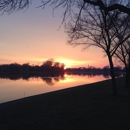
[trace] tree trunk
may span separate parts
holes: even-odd
[[[113,91],[113,95],[116,96],[118,95],[118,93],[117,89],[115,76],[113,63],[112,58],[112,57],[108,55],[108,58],[110,66],[110,72],[112,80],[112,85]]]
[[[129,79],[130,81],[130,67],[129,67],[127,68],[126,69],[126,78],[125,87],[129,87],[130,83]]]

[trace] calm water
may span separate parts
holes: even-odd
[[[102,75],[91,76],[85,75],[71,75],[65,74],[64,77],[40,77],[36,78],[22,79],[22,78],[15,80],[8,79],[2,78],[0,80],[0,103],[6,102],[9,101],[26,97],[30,96],[44,93],[48,92],[62,89],[67,88],[73,87],[78,85],[85,84],[93,83],[99,81],[105,80],[109,78],[110,77],[105,77]]]

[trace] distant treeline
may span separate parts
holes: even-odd
[[[92,66],[87,67],[89,68],[82,67],[76,68],[68,68],[64,71],[68,72],[77,73],[83,73],[81,74],[85,73],[89,73],[94,74],[99,73],[97,74],[102,73],[100,74],[106,73],[110,74],[110,70],[109,66],[106,66],[102,68],[96,68]],[[123,69],[120,67],[114,67],[115,73],[121,73],[119,72],[123,73],[124,69]]]
[[[25,77],[30,77],[47,76],[47,77],[51,76],[55,76],[62,75],[64,72],[64,64],[62,63],[56,62],[52,59],[50,60],[46,60],[48,61],[43,62],[43,64],[39,66],[38,65],[34,65],[32,66],[27,63],[25,64],[19,65],[21,64],[14,63],[10,64],[6,64],[0,65],[0,77],[11,77],[11,75],[13,79],[14,75],[16,77],[22,77],[20,76],[27,78]]]
[[[83,67],[75,68],[68,68],[64,70],[65,65],[64,64],[64,63],[55,62],[53,59],[51,59],[46,61],[41,65],[29,65],[29,63],[22,64],[22,65],[17,63],[7,64],[0,65],[0,78],[8,78],[12,80],[16,80],[21,78],[26,80],[30,78],[31,77],[37,78],[40,77],[44,78],[47,77],[61,77],[59,78],[64,79],[64,73],[70,74],[73,75],[89,75],[87,76],[92,77],[98,75],[102,75],[106,78],[108,78],[110,75],[110,68],[107,66],[106,66],[102,68],[97,68],[90,66],[87,68]],[[124,71],[125,70],[120,67],[115,67],[116,77],[120,76]],[[47,78],[43,80],[49,81],[51,80]]]
[[[65,74],[66,73],[70,75],[79,75],[86,76],[87,74],[88,77],[92,77],[101,75],[105,77],[106,78],[110,78],[110,70],[109,66],[106,66],[102,68],[96,68],[92,66],[87,67],[89,68],[82,67],[76,68],[68,68],[65,70]],[[125,70],[125,69],[120,68],[122,67],[114,67],[115,72],[115,76],[118,77],[122,76],[124,74]]]

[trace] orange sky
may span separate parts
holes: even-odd
[[[46,60],[52,58],[56,61],[62,62],[66,64],[66,67],[77,67],[82,66],[86,67],[88,66],[103,67],[109,64],[108,63],[107,57],[104,57],[104,53],[100,49],[93,47],[89,48],[88,50],[82,51],[82,46],[77,47],[73,48],[72,46],[68,45],[67,44],[67,39],[68,41],[67,35],[64,31],[64,26],[63,26],[59,29],[62,19],[62,12],[58,11],[56,11],[53,17],[52,10],[52,9],[48,7],[43,10],[40,8],[34,8],[39,5],[37,0],[36,2],[35,0],[34,5],[32,5],[25,11],[20,11],[14,12],[10,14],[5,14],[0,16],[0,64],[13,63],[15,62],[20,64],[25,63],[36,64],[40,64]]]

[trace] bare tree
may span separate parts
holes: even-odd
[[[128,87],[129,85],[130,80],[129,82],[130,74],[130,38],[129,38],[122,44],[121,44],[115,53],[116,60],[118,60],[121,64],[121,61],[124,65],[126,69],[126,81],[125,86]],[[126,20],[124,22],[122,28],[119,29],[123,30],[121,32],[117,37],[119,39],[119,43],[123,38],[124,36],[125,38],[127,34],[128,35],[130,32],[130,17],[129,15],[125,18],[123,17],[121,18]]]
[[[125,20],[130,13],[130,1],[126,0],[82,0],[84,1],[78,0],[43,0],[43,6],[44,8],[46,4],[49,4],[53,6],[53,10],[59,7],[63,7],[64,9],[63,19],[62,23],[67,21],[65,21],[68,16],[71,16],[71,18],[67,32],[69,35],[70,39],[69,44],[73,45],[74,46],[80,45],[84,45],[84,49],[85,49],[90,46],[96,46],[102,49],[106,54],[108,58],[110,65],[111,74],[113,87],[113,94],[117,96],[117,90],[114,71],[113,64],[113,59],[112,61],[113,56],[120,45],[127,40],[130,36],[129,32],[125,32],[127,35],[124,36],[122,40],[117,37],[122,33],[123,26],[123,22],[124,24]],[[74,7],[78,8],[79,12],[78,11],[77,15],[75,9],[72,8]],[[122,18],[122,16],[124,18],[124,22]]]
[[[110,5],[107,5],[105,1],[106,0],[81,0],[83,1],[79,0],[41,0],[41,4],[40,6],[44,8],[47,4],[53,5],[54,9],[61,6],[65,9],[64,15],[65,17],[63,18],[66,18],[67,14],[71,12],[73,7],[76,3],[80,1],[85,3],[83,4],[85,5],[89,5],[87,4],[91,5],[90,4],[94,6],[96,6],[105,11],[108,12],[112,11],[117,9],[118,10],[121,12],[122,12],[126,13],[130,15],[130,0],[121,0],[122,1],[120,4],[120,0],[116,0],[112,0]],[[14,11],[15,10],[23,9],[24,8],[28,7],[32,0],[0,0],[0,11],[6,12],[10,12],[9,13]]]
[[[121,11],[116,10],[109,12],[107,12],[95,6],[85,6],[84,3],[79,3],[78,6],[81,9],[82,6],[82,15],[75,14],[71,21],[69,23],[67,32],[70,39],[69,39],[68,43],[73,46],[81,45],[84,46],[84,50],[85,49],[91,46],[95,46],[101,48],[105,53],[108,58],[112,80],[113,91],[113,95],[117,95],[117,89],[115,77],[113,61],[113,56],[120,45],[127,40],[130,36],[130,35],[128,32],[129,30],[126,31],[126,28],[123,27],[124,23],[128,16],[127,14],[121,13],[119,12]],[[121,38],[123,39],[119,39],[118,36],[122,34],[122,32],[126,34]]]
[[[111,4],[107,6],[104,0],[95,0],[97,1],[93,0],[84,0],[85,3],[92,4],[92,5],[100,7],[100,9],[101,9],[108,12],[118,9],[120,11],[126,13],[130,15],[130,7],[129,9],[130,5],[130,1],[128,0],[122,0],[122,2],[121,3],[117,3],[120,1],[115,0],[111,1]]]
[[[32,0],[0,0],[0,11],[4,13],[4,12],[11,13],[15,10],[18,10],[23,9],[28,7]]]
[[[127,41],[120,45],[118,49],[115,54],[116,61],[117,59],[119,63],[122,62],[124,64],[126,72],[126,78],[125,87],[129,87],[130,83],[130,40],[127,40]]]
[[[65,9],[65,15],[63,16],[67,16],[66,14],[71,12],[72,9],[75,4],[77,4],[77,2],[83,2],[85,6],[86,5],[91,5],[99,7],[100,9],[105,11],[108,12],[115,10],[120,10],[118,11],[126,13],[130,15],[130,0],[110,0],[110,4],[107,4],[106,0],[43,0],[41,1],[42,3],[41,7],[45,7],[48,3],[49,4],[54,7],[54,9],[61,6]]]

